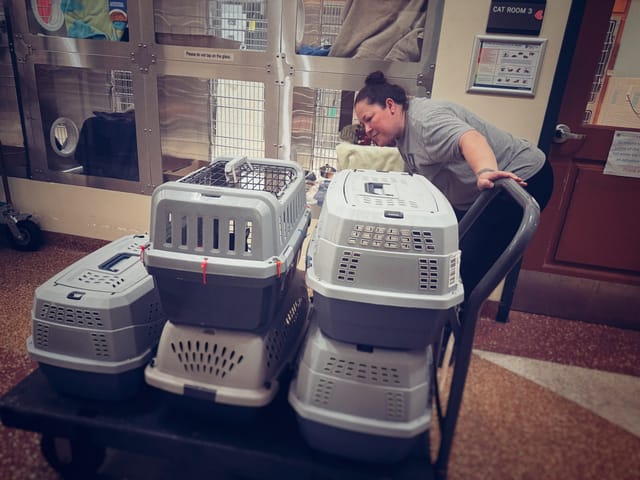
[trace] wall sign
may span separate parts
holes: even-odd
[[[534,96],[540,68],[544,54],[546,39],[485,35],[476,35],[469,74],[467,92],[492,93],[525,96]]]
[[[542,23],[546,4],[545,0],[538,1],[532,0],[521,2],[517,2],[501,0],[492,0],[486,31],[490,33],[513,34],[536,35],[540,33]]]
[[[610,175],[615,175],[640,178],[640,132],[624,131],[615,131],[613,139],[603,173]]]

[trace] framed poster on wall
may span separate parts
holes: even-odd
[[[547,39],[492,35],[476,35],[468,79],[467,92],[476,93],[493,93],[522,96],[535,96],[535,91]]]

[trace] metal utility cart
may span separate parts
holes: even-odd
[[[244,423],[217,418],[205,419],[172,409],[160,391],[146,388],[132,401],[111,403],[88,401],[60,396],[50,388],[43,374],[37,369],[0,399],[0,418],[7,427],[19,428],[42,433],[42,451],[49,463],[67,478],[88,478],[98,469],[105,457],[105,448],[110,447],[178,460],[202,473],[225,470],[242,477],[268,478],[365,479],[445,479],[469,363],[475,329],[481,305],[495,287],[520,259],[538,224],[539,208],[535,200],[512,180],[497,180],[496,188],[484,192],[459,225],[462,238],[490,201],[503,190],[523,208],[523,215],[519,229],[505,251],[470,295],[459,323],[451,326],[453,342],[451,385],[446,406],[436,400],[441,441],[435,450],[425,441],[407,458],[398,463],[383,465],[344,460],[314,451],[305,444],[297,428],[294,414],[282,393],[253,419]],[[72,455],[63,457],[55,447],[60,440],[66,442]]]

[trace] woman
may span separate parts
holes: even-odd
[[[553,175],[551,167],[542,151],[525,140],[519,139],[485,121],[463,107],[450,102],[432,100],[425,98],[408,98],[403,88],[388,82],[381,71],[370,73],[355,100],[355,112],[367,135],[378,146],[397,146],[404,160],[406,170],[426,177],[446,195],[460,219],[478,197],[482,189],[493,188],[495,180],[502,178],[512,178],[527,190],[536,200],[542,210],[546,205],[553,190]],[[462,252],[461,273],[466,298],[504,250],[515,234],[522,218],[522,209],[505,194],[500,194],[487,208],[470,229],[460,246]]]

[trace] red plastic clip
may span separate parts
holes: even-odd
[[[146,245],[140,245],[140,259],[143,264],[144,264],[144,252],[146,248]]]
[[[202,282],[205,286],[206,284],[206,277],[207,261],[208,261],[207,257],[204,257],[202,263],[201,262],[202,274]]]
[[[282,262],[280,259],[276,259],[277,276],[278,280],[281,276],[281,270]]]

